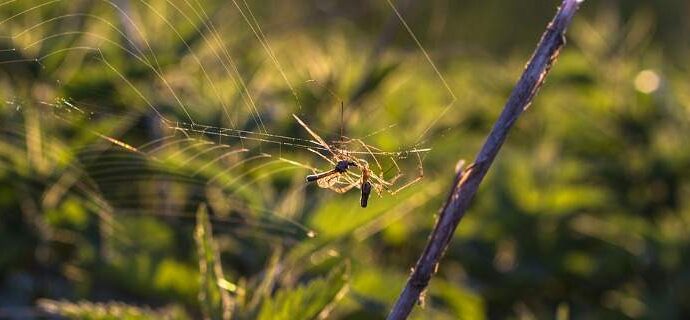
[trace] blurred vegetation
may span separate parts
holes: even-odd
[[[38,317],[58,314],[71,318],[116,319],[185,318],[284,319],[308,318],[379,319],[386,315],[424,245],[459,158],[471,160],[490,129],[530,53],[556,7],[558,1],[399,1],[395,3],[453,91],[449,92],[386,1],[246,2],[242,1],[86,0],[82,1],[11,1],[0,4],[0,244],[0,318]],[[627,1],[587,1],[568,32],[568,43],[539,96],[514,129],[450,247],[414,319],[553,318],[690,318],[690,92],[688,3],[684,1]],[[358,191],[341,194],[304,184],[305,170],[297,162],[327,171],[330,164],[304,148],[272,142],[311,138],[291,117],[294,112],[329,141],[339,139],[339,130],[384,150],[430,147],[423,157],[424,179],[396,195],[373,196],[367,209],[359,208]],[[407,182],[417,175],[416,156],[395,158]],[[173,130],[175,125],[189,129],[192,123],[227,129]]]

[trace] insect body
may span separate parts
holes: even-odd
[[[360,188],[361,190],[361,194],[360,203],[362,208],[368,207],[367,206],[369,197],[372,189],[372,185],[371,183],[365,175],[368,175],[368,171],[367,174],[363,173],[362,179],[363,181]]]
[[[307,176],[306,179],[307,182],[312,182],[338,174],[346,173],[350,166],[357,167],[356,163],[351,161],[345,160],[341,160],[336,164],[334,169],[324,172],[317,174]]]

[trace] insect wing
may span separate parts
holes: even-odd
[[[317,185],[322,188],[329,188],[333,186],[339,182],[340,174],[334,174],[317,180]]]

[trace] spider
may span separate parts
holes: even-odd
[[[329,189],[339,193],[344,193],[357,186],[361,191],[360,206],[366,208],[373,189],[378,195],[385,191],[394,194],[420,180],[424,176],[419,153],[428,151],[428,149],[411,150],[419,159],[418,166],[419,174],[416,178],[395,190],[391,190],[397,180],[404,176],[392,156],[400,156],[400,153],[383,152],[367,145],[361,139],[342,139],[338,143],[340,147],[331,146],[322,138],[312,130],[297,116],[292,114],[296,120],[331,157],[326,156],[312,148],[307,149],[318,155],[333,165],[333,169],[319,173],[313,168],[314,173],[306,177],[306,182],[316,182],[319,187]],[[375,154],[390,156],[394,167],[399,171],[395,176],[387,180],[383,176],[384,172]],[[355,156],[360,154],[367,154],[372,157],[381,173],[377,174],[373,172],[366,160]],[[342,146],[352,142],[358,144],[363,147],[366,152],[356,152],[347,150]],[[352,172],[351,168],[356,168],[360,174]]]

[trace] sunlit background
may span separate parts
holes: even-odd
[[[391,1],[33,0],[0,2],[0,284],[0,318],[46,317],[154,319],[158,318],[307,319],[382,319],[387,314],[424,246],[460,159],[471,161],[487,135],[559,1]],[[422,302],[411,315],[414,319],[689,318],[690,314],[690,72],[686,58],[690,55],[690,7],[686,1],[585,1],[569,29],[566,46],[539,95],[514,128],[450,246]],[[368,208],[360,208],[359,169],[354,168],[329,189],[305,183],[305,175],[331,170],[337,157],[328,148],[346,151],[377,175]],[[325,139],[325,147],[306,128]]]

